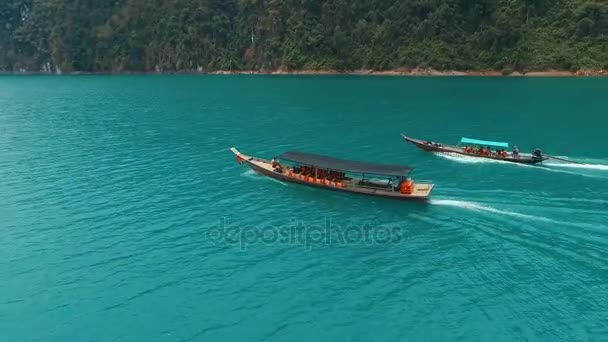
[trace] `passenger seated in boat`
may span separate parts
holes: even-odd
[[[488,146],[486,151],[486,155],[489,156],[493,155],[492,154],[492,151],[490,146]]]
[[[273,157],[271,163],[274,170],[278,172],[282,172],[282,167],[281,165],[276,158],[277,157]]]
[[[393,192],[395,189],[395,185],[393,179],[394,178],[389,178],[387,184],[387,185]]]
[[[519,158],[519,155],[520,151],[518,147],[516,146],[514,146],[514,149],[512,154],[514,158]]]
[[[344,178],[344,174],[345,173],[341,172],[336,171],[335,174],[336,179],[339,180],[343,180]]]
[[[508,152],[504,149],[501,150],[501,155],[503,158],[507,158],[508,156]]]
[[[478,152],[478,153],[482,155],[485,154],[485,151],[483,147],[479,147]]]
[[[336,171],[331,171],[330,173],[333,180],[334,180],[338,181],[342,179],[341,176],[340,172]]]

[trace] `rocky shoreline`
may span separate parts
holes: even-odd
[[[360,75],[383,76],[510,76],[515,77],[519,76],[538,77],[577,77],[600,76],[608,76],[608,70],[583,70],[573,71],[553,70],[521,72],[516,71],[510,72],[483,70],[456,71],[456,70],[441,71],[433,69],[408,69],[403,68],[391,70],[359,70],[349,71],[327,70],[285,70],[263,71],[256,70],[254,71],[230,71],[224,70],[209,72],[209,74],[220,74],[224,75],[239,74],[279,75]]]
[[[608,70],[581,70],[575,71],[553,70],[521,72],[515,71],[475,70],[459,71],[455,70],[439,71],[441,70],[416,68],[412,69],[404,68],[389,70],[354,70],[350,71],[330,70],[287,70],[283,69],[273,70],[227,70],[207,71],[195,70],[173,71],[141,71],[143,72],[131,71],[101,72],[84,72],[78,71],[74,72],[56,73],[24,71],[18,72],[0,72],[0,75],[144,75],[167,74],[223,75],[350,75],[373,76],[460,76],[521,77],[608,77]]]

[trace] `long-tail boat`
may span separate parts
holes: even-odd
[[[430,141],[420,140],[409,137],[403,134],[401,134],[406,141],[411,143],[423,150],[427,151],[462,155],[479,158],[483,158],[523,164],[535,164],[543,161],[549,159],[549,155],[544,157],[540,149],[535,149],[532,154],[528,154],[516,152],[509,153],[506,149],[510,148],[507,142],[500,142],[488,141],[466,138],[462,138],[459,145],[446,145]],[[518,152],[517,146],[513,149]]]
[[[429,181],[414,181],[408,177],[413,168],[408,166],[388,165],[338,159],[331,157],[301,152],[286,152],[270,160],[249,156],[240,152],[232,146],[231,151],[235,154],[239,164],[245,164],[255,171],[265,176],[279,180],[301,184],[319,188],[398,199],[427,199],[435,186]]]

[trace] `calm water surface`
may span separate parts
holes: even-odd
[[[605,141],[608,118],[608,79],[305,77],[223,76],[111,76],[33,77],[0,77],[0,340],[7,341],[266,341],[531,340],[606,341],[608,337],[608,152]],[[266,179],[237,164],[230,147],[268,158],[287,150],[300,150],[362,160],[413,165],[415,179],[431,179],[438,185],[430,203],[412,203],[323,191]],[[548,153],[583,161],[584,166],[549,162],[539,168],[434,155],[417,150],[400,139],[399,132],[448,143],[464,137],[510,141],[526,151],[538,146]]]

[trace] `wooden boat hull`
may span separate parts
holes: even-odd
[[[483,155],[465,152],[462,148],[456,146],[446,145],[432,145],[426,142],[406,136],[402,134],[403,139],[413,144],[423,150],[432,152],[449,153],[462,155],[471,157],[496,160],[515,163],[524,164],[536,164],[548,159],[547,157],[543,157],[542,159],[534,158],[530,155],[523,154],[518,157],[505,157],[489,155]]]
[[[293,177],[283,173],[275,171],[272,167],[270,161],[260,158],[244,155],[234,148],[231,148],[232,152],[236,155],[238,160],[249,167],[256,172],[267,177],[283,181],[330,190],[337,191],[354,193],[373,196],[396,199],[407,200],[427,200],[431,192],[434,188],[434,184],[426,183],[416,184],[411,194],[404,194],[397,191],[382,190],[378,189],[357,187],[348,187],[350,186],[340,187],[319,182],[312,182]]]

